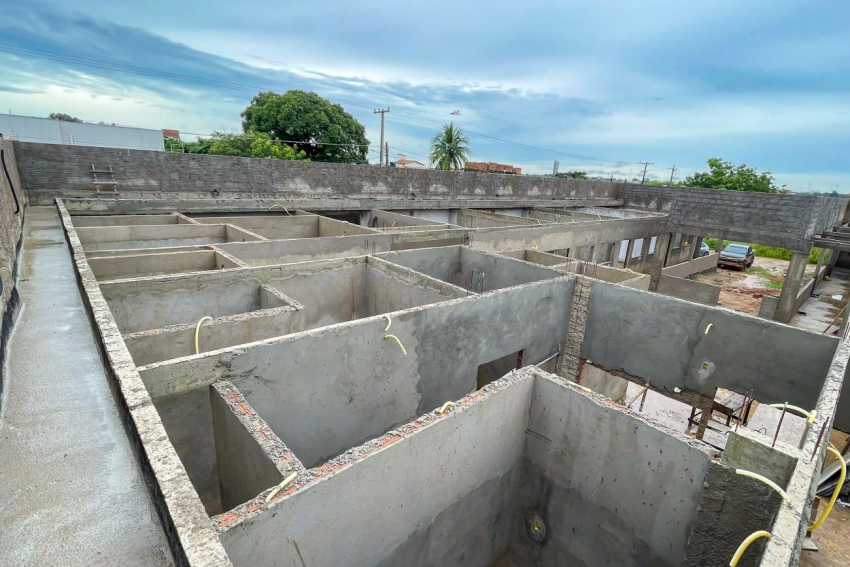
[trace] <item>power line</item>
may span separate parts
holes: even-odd
[[[0,43],[0,52],[35,57],[39,57],[64,63],[70,63],[102,69],[123,72],[156,78],[168,79],[180,82],[192,83],[205,86],[237,90],[245,92],[252,92],[271,90],[264,87],[203,78],[177,73],[82,57]],[[631,162],[624,160],[614,160],[576,154],[529,145],[470,130],[464,130],[468,135],[515,147],[581,160],[622,164],[644,162]],[[416,125],[443,126],[443,122],[421,116],[406,110],[395,111],[403,114]],[[361,102],[338,99],[328,99],[334,102],[371,109],[371,105]]]

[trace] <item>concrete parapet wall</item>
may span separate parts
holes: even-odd
[[[691,275],[716,268],[719,255],[714,252],[709,255],[687,261],[667,267],[662,270],[662,274],[679,278],[686,278]]]
[[[678,298],[705,305],[712,306],[717,305],[721,291],[720,287],[709,284],[672,276],[662,274],[656,293]]]
[[[4,388],[4,361],[6,341],[17,312],[18,298],[16,287],[18,253],[22,244],[23,224],[28,201],[27,192],[22,188],[17,169],[14,144],[7,140],[0,140],[0,150],[2,150],[5,171],[0,171],[0,396]]]

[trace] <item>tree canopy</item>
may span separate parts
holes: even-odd
[[[283,94],[271,92],[261,92],[254,96],[250,104],[241,114],[244,132],[265,133],[270,139],[292,142],[295,152],[303,152],[311,161],[366,164],[369,142],[365,136],[365,127],[339,105],[334,104],[314,93],[300,90],[290,90]]]
[[[429,158],[432,165],[439,170],[463,169],[470,156],[469,141],[460,128],[454,126],[452,122],[451,124],[444,125],[442,130],[437,133],[432,140],[431,147],[431,152]]]
[[[568,171],[566,172],[562,172],[555,174],[555,178],[561,178],[582,179],[587,179],[587,173],[583,171]]]
[[[306,153],[278,141],[272,140],[268,134],[264,133],[249,132],[244,134],[229,134],[221,132],[214,132],[210,138],[203,139],[199,138],[196,142],[186,142],[182,145],[176,140],[166,144],[166,151],[204,154],[289,160],[310,161]]]
[[[81,123],[84,121],[78,118],[77,118],[65,113],[55,113],[53,112],[48,115],[48,119],[64,121],[68,122]]]
[[[687,186],[742,191],[747,191],[771,193],[776,193],[780,191],[780,187],[776,186],[773,177],[769,171],[760,173],[754,168],[743,164],[736,166],[719,158],[709,158],[708,163],[710,172],[698,172],[686,178],[683,184]]]

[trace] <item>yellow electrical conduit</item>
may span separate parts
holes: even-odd
[[[267,503],[281,490],[297,478],[297,474],[298,473],[294,472],[281,482],[281,483],[274,488],[265,499],[264,503]]]
[[[769,479],[759,474],[749,471],[741,469],[736,469],[736,474],[749,477],[760,481],[764,483],[774,489],[785,501],[790,503],[790,500],[786,492],[779,486],[775,483]]]
[[[741,557],[752,542],[760,538],[764,537],[768,539],[772,539],[772,534],[763,530],[755,532],[746,538],[740,545],[736,551],[732,559],[729,563],[730,567],[736,567]]]
[[[194,338],[195,354],[199,354],[199,331],[202,325],[205,321],[212,320],[212,317],[206,316],[199,320],[196,326]]]
[[[788,404],[769,404],[770,407],[778,409],[782,409],[784,407],[801,415],[807,418],[808,423],[813,423],[815,419],[817,414],[816,410],[809,412],[797,406],[792,405]]]
[[[838,450],[830,444],[827,448],[838,460],[841,466],[841,470],[838,482],[826,508],[823,513],[812,525],[808,527],[808,531],[814,531],[821,525],[830,513],[844,484],[846,478],[847,468],[844,458]]]
[[[438,414],[443,415],[444,415],[448,408],[456,405],[455,404],[455,403],[451,401],[447,401],[438,411]]]
[[[387,339],[392,339],[396,342],[400,349],[403,355],[407,355],[406,349],[404,347],[398,337],[392,334],[388,334],[384,336],[385,341]]]
[[[269,210],[271,210],[275,208],[275,207],[279,207],[283,208],[286,213],[290,216],[292,216],[284,205],[280,204],[276,204],[269,207],[268,211]]]

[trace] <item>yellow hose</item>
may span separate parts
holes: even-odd
[[[267,503],[281,490],[286,486],[296,479],[298,473],[294,472],[286,478],[269,493],[264,502]]]
[[[387,325],[385,328],[385,332],[389,330],[391,326],[392,322],[391,318],[387,315],[383,315],[382,317],[387,320]]]
[[[741,557],[752,542],[760,538],[764,537],[768,539],[772,539],[772,535],[766,531],[763,530],[755,532],[746,538],[740,545],[736,551],[732,559],[729,563],[730,567],[736,567]]]
[[[275,208],[275,207],[279,207],[283,208],[286,213],[291,216],[291,214],[284,205],[280,204],[274,204],[276,205],[273,205],[267,210],[271,210]]]
[[[204,316],[206,317],[201,318],[199,322],[197,323],[195,331],[195,355],[199,354],[199,331],[201,326],[204,322],[208,320],[212,320],[212,317],[208,316]]]
[[[402,353],[402,354],[406,356],[407,354],[406,350],[396,335],[388,334],[386,335],[385,335],[384,339],[393,339],[398,345]]]
[[[705,335],[707,335],[713,326],[713,323],[709,323],[705,330]]]
[[[847,468],[844,458],[839,451],[830,445],[826,449],[836,456],[841,467],[841,471],[837,485],[827,506],[823,513],[808,529],[810,531],[817,529],[825,520],[830,513],[844,484],[846,478]]]
[[[455,406],[454,402],[450,401],[447,401],[438,411],[439,415],[444,415],[448,408],[452,406]]]
[[[764,483],[774,489],[785,501],[790,503],[790,499],[785,491],[775,483],[769,479],[759,474],[749,471],[741,469],[736,469],[736,474],[749,477],[760,481]]]
[[[769,404],[769,406],[777,409],[781,409],[785,406],[789,410],[793,411],[807,418],[808,423],[812,423],[816,416],[816,411],[809,412],[797,406],[792,405],[778,404]]]

